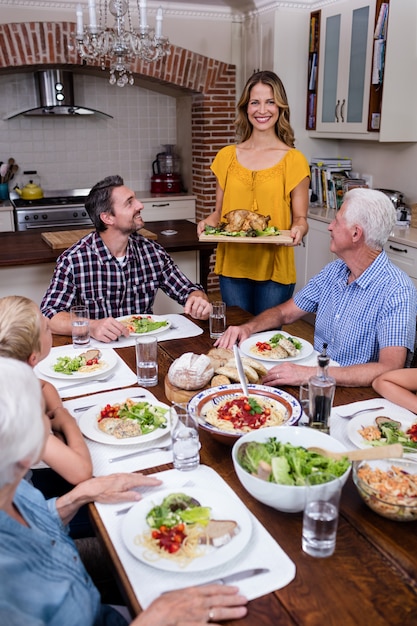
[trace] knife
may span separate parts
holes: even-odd
[[[237,344],[234,344],[233,347],[236,365],[239,376],[240,382],[245,396],[246,396],[247,399],[249,396],[247,385],[246,378],[240,356],[239,351]]]
[[[229,575],[224,576],[220,578],[213,579],[200,584],[199,586],[211,584],[229,584],[239,582],[239,581],[257,576],[261,574],[265,574],[270,572],[269,568],[251,568],[253,569],[241,570],[243,571],[233,573]]]

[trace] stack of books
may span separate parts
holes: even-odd
[[[312,191],[311,198],[311,202],[316,202],[329,208],[338,210],[343,202],[343,197],[345,190],[345,184],[349,177],[349,173],[352,168],[352,159],[345,157],[313,157],[310,164],[311,172],[311,187]]]

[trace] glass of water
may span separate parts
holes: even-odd
[[[302,408],[303,414],[298,423],[299,426],[308,426],[310,420],[309,413],[309,383],[305,382],[300,385],[299,390],[299,400]]]
[[[322,558],[331,556],[335,549],[339,510],[339,504],[342,486],[340,480],[332,474],[319,472],[306,477],[306,490],[305,505],[303,517],[302,542],[303,551],[312,556]]]
[[[226,329],[226,306],[225,302],[220,301],[216,301],[212,303],[211,311],[209,318],[209,326],[210,338],[217,339],[222,336]]]
[[[153,336],[140,336],[136,338],[136,343],[135,347],[136,351],[136,357],[137,379],[139,385],[145,387],[157,386],[158,382],[158,369],[157,346],[157,338]]]
[[[173,464],[176,469],[185,471],[195,469],[199,466],[200,460],[200,456],[199,452],[201,445],[199,439],[197,419],[188,409],[186,404],[176,403],[171,409],[171,429],[173,452]]]
[[[73,348],[86,348],[90,343],[90,335],[89,312],[87,307],[82,305],[72,306],[70,310],[71,325]]]

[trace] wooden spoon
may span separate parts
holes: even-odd
[[[403,446],[399,443],[384,446],[340,452],[334,452],[318,447],[309,447],[308,450],[336,460],[339,460],[345,457],[352,461],[389,458],[398,458],[403,456]]]

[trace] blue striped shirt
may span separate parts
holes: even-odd
[[[201,285],[192,283],[178,268],[171,257],[161,245],[135,233],[129,237],[125,258],[121,263],[112,255],[99,235],[95,231],[84,237],[60,255],[50,284],[41,304],[42,313],[49,318],[61,311],[68,311],[73,304],[87,304],[91,319],[99,319],[141,313],[151,313],[156,294],[159,288],[183,306],[192,291],[203,290]]]
[[[386,347],[401,346],[413,351],[416,330],[417,292],[410,278],[387,258],[386,252],[382,251],[368,268],[352,283],[348,284],[349,269],[343,261],[338,259],[327,265],[302,288],[294,297],[295,304],[305,312],[316,312],[314,347],[321,352],[324,342],[328,342],[328,355],[342,366],[378,361],[380,350]]]

